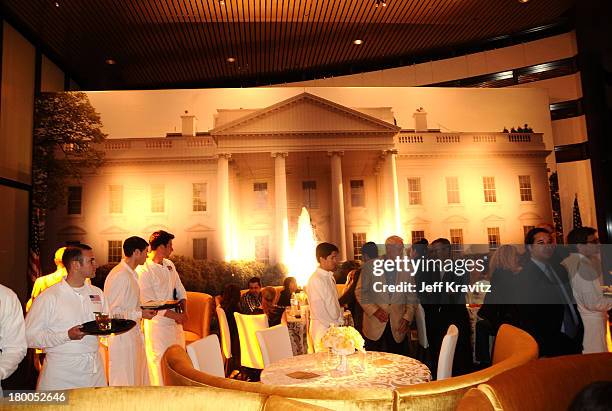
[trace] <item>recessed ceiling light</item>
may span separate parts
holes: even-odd
[[[109,58],[105,60],[105,63],[108,65],[114,65],[116,64],[116,60],[112,59],[113,58]]]
[[[518,0],[520,4],[521,3],[526,3],[530,0]]]
[[[55,7],[59,8],[60,7],[60,3],[58,2],[56,2],[54,3]]]
[[[353,44],[358,45],[360,45],[364,42],[360,39],[357,39],[353,41]]]
[[[225,1],[223,0],[219,0],[219,4],[222,6],[226,5],[225,4]]]
[[[233,63],[237,60],[233,57],[229,57],[228,59],[227,57],[227,62],[232,63]]]

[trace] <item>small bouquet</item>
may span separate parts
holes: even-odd
[[[364,351],[364,340],[360,333],[352,326],[345,326],[337,327],[333,325],[328,330],[319,343],[320,348],[330,348],[335,352],[341,355],[348,355],[354,353],[355,350]]]

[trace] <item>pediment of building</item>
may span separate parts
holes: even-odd
[[[466,224],[470,221],[468,219],[462,216],[458,215],[453,215],[443,220],[443,223],[448,224]]]
[[[187,232],[197,232],[214,231],[214,229],[208,226],[200,224],[196,224],[184,230]]]
[[[405,222],[406,225],[418,226],[419,225],[426,225],[431,223],[431,221],[420,217],[415,217],[411,219],[406,221]]]
[[[387,133],[394,134],[400,131],[400,127],[362,112],[305,92],[268,107],[255,111],[215,128],[209,132],[214,136],[234,135],[283,134],[334,133]]]
[[[501,217],[497,215],[492,214],[482,219],[483,222],[501,222],[505,221],[504,218]]]
[[[107,228],[101,231],[100,230],[100,234],[105,235],[114,234],[118,234],[125,235],[129,233],[129,231],[124,229],[117,226],[111,226]]]
[[[531,212],[526,212],[519,215],[518,219],[521,220],[533,220],[542,221],[543,219],[541,216],[535,213]]]

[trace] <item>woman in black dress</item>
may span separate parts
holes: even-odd
[[[294,277],[286,277],[283,283],[283,289],[280,293],[280,296],[277,305],[281,307],[286,307],[290,306],[290,302],[292,294],[298,290],[297,282]]]

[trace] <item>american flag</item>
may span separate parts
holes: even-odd
[[[577,228],[582,227],[582,223],[580,211],[577,196],[575,193],[575,197],[573,205],[573,228]]]
[[[39,277],[41,276],[40,256],[39,237],[40,220],[39,216],[40,210],[36,208],[32,210],[32,214],[30,228],[30,239],[29,250],[28,269],[28,273],[32,283]]]

